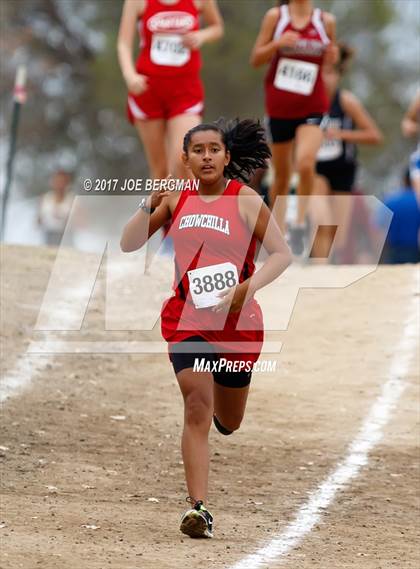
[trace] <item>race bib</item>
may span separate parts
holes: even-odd
[[[178,34],[157,34],[153,34],[151,49],[151,61],[157,65],[161,65],[179,67],[185,65],[190,60],[191,54],[190,49],[184,46],[182,40],[182,36]]]
[[[313,91],[314,86],[318,75],[319,67],[317,64],[286,58],[281,58],[279,61],[274,81],[274,85],[277,89],[291,92],[303,95],[310,95]]]
[[[336,160],[342,156],[344,150],[343,145],[343,141],[336,139],[326,139],[324,138],[323,142],[318,152],[317,156],[317,160],[319,162]],[[341,130],[343,127],[342,121],[340,118],[332,117],[328,117],[326,124],[326,128],[332,128]]]
[[[237,285],[239,281],[237,267],[230,262],[220,264],[212,265],[189,271],[188,270],[189,288],[193,302],[196,308],[206,308],[214,306],[222,300],[218,295],[222,292]]]
[[[342,140],[332,139],[330,140],[324,140],[318,152],[317,157],[317,161],[321,162],[324,161],[330,161],[338,159],[342,155],[343,151],[343,145]]]

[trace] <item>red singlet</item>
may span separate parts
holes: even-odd
[[[162,336],[170,343],[177,343],[191,336],[200,336],[210,343],[216,344],[216,351],[222,356],[232,360],[245,359],[254,363],[258,358],[264,338],[262,312],[256,300],[252,299],[237,313],[214,313],[211,308],[195,308],[190,287],[197,291],[208,285],[209,291],[219,279],[231,277],[231,272],[213,268],[228,262],[236,267],[239,284],[254,274],[254,260],[256,240],[240,215],[238,205],[238,193],[243,184],[236,180],[230,180],[224,193],[214,201],[207,202],[194,190],[182,192],[172,219],[170,233],[174,241],[175,257],[175,268],[174,295],[162,306],[161,321]],[[203,269],[202,280],[187,276],[187,272],[196,269]],[[219,273],[212,281],[211,273]]]
[[[199,13],[193,0],[180,0],[174,4],[170,5],[165,4],[159,0],[146,0],[146,9],[139,19],[140,53],[136,66],[138,73],[150,76],[171,77],[182,74],[198,74],[201,67],[201,58],[199,50],[192,50],[182,45],[182,35],[189,32],[199,30]]]
[[[180,0],[172,5],[163,4],[160,0],[146,0],[146,9],[139,19],[140,53],[136,65],[137,72],[148,77],[147,89],[139,95],[128,94],[127,114],[131,123],[137,120],[163,119],[168,120],[176,116],[185,114],[194,115],[201,115],[204,107],[204,90],[200,77],[201,59],[200,50],[191,50],[182,44],[182,35],[199,29],[199,14],[193,0]]]
[[[265,98],[267,115],[272,118],[287,119],[294,119],[306,117],[315,114],[323,114],[328,111],[329,103],[322,77],[322,67],[325,49],[330,42],[323,23],[321,10],[317,8],[313,11],[311,19],[303,29],[297,29],[292,24],[288,5],[281,5],[279,13],[279,19],[272,39],[277,39],[287,31],[294,31],[300,33],[300,38],[294,48],[283,48],[274,55],[265,79]]]

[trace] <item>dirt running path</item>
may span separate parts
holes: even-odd
[[[106,569],[182,569],[199,565],[225,569],[285,528],[301,504],[343,456],[385,380],[413,293],[414,266],[382,268],[348,288],[335,290],[305,290],[300,293],[288,331],[273,335],[284,343],[277,373],[255,375],[246,418],[240,431],[226,439],[212,431],[211,509],[215,517],[216,538],[211,541],[193,541],[179,534],[178,525],[186,493],[179,445],[182,413],[181,399],[166,355],[79,355],[55,356],[28,388],[7,401],[2,409],[1,468],[2,496],[0,568],[5,569]],[[413,366],[409,385],[386,429],[384,438],[357,479],[334,502],[314,531],[285,559],[270,566],[291,569],[386,568],[413,569],[419,566],[418,531],[418,368]],[[4,372],[10,372],[34,335],[32,331],[54,258],[52,250],[8,246],[4,251],[3,301],[8,303],[3,315]],[[103,298],[99,287],[85,320],[82,336],[93,339],[103,338]],[[79,271],[84,255],[69,251],[69,260]],[[137,333],[107,335],[107,339],[140,339]]]

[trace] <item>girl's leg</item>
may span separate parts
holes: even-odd
[[[164,119],[151,119],[149,120],[136,120],[135,125],[136,129],[143,144],[150,171],[150,176],[155,179],[162,179],[167,177],[168,173],[167,157],[165,149],[166,123]]]
[[[214,414],[221,425],[227,430],[232,432],[239,429],[244,415],[249,391],[249,385],[241,388],[223,386],[215,382],[214,385]]]
[[[334,216],[335,222],[338,228],[335,246],[336,257],[336,262],[342,262],[342,253],[346,246],[348,240],[353,210],[353,195],[349,192],[341,192],[333,191],[333,197],[332,197]]]
[[[148,120],[139,120],[135,121],[135,126],[143,144],[149,167],[150,176],[154,179],[163,179],[167,177],[168,173],[167,157],[165,149],[166,123],[164,119],[150,119]],[[160,246],[163,236],[162,232],[157,232],[149,241],[147,246],[146,263],[146,273],[148,273],[153,258]]]
[[[182,438],[182,454],[188,491],[190,496],[197,500],[207,501],[209,461],[209,451],[208,436],[212,420],[214,400],[213,395],[213,375],[209,373],[193,372],[193,368],[186,368],[177,373],[177,378],[184,400],[184,428]]]
[[[274,217],[282,232],[285,232],[285,215],[286,211],[287,197],[289,190],[289,184],[292,171],[292,160],[293,140],[280,143],[273,143],[271,146],[272,158],[272,162],[274,177],[272,184],[269,190],[269,199],[270,207],[273,211]],[[277,196],[281,199],[276,200]]]
[[[303,124],[296,130],[296,149],[295,153],[296,169],[299,175],[299,183],[297,191],[299,197],[296,224],[299,226],[303,226],[305,222],[308,196],[312,195],[315,176],[316,157],[319,149],[322,143],[323,135],[321,128],[319,126]]]
[[[310,202],[310,208],[309,213],[311,222],[313,243],[310,256],[316,263],[326,263],[328,258],[335,232],[332,228],[324,227],[327,226],[332,226],[332,215],[330,197],[331,189],[328,181],[324,176],[316,175],[314,181],[313,196]]]
[[[186,168],[182,162],[182,149],[184,136],[189,130],[201,122],[201,116],[197,115],[182,114],[169,119],[167,125],[167,141],[168,163],[168,172],[178,179],[186,178],[191,178],[192,174]]]

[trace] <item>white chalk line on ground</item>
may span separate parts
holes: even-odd
[[[53,358],[45,356],[37,356],[30,358],[25,354],[20,356],[12,370],[1,378],[0,387],[0,403],[4,402],[9,398],[30,384],[33,379],[38,376],[48,368],[48,364],[51,364]]]
[[[13,368],[0,378],[0,404],[5,402],[6,400],[20,392],[25,388],[29,386],[33,380],[47,370],[54,360],[54,354],[44,353],[32,355],[30,349],[32,342],[31,342],[24,353],[19,356]],[[80,287],[71,287],[63,289],[63,296],[68,296],[73,295],[73,298],[81,294],[85,291]],[[62,313],[63,318],[70,312],[70,308]]]
[[[368,456],[371,451],[379,442],[383,435],[383,429],[390,419],[392,412],[408,383],[405,379],[409,372],[412,361],[415,357],[418,332],[418,316],[419,304],[418,299],[415,295],[409,306],[409,315],[405,322],[402,336],[396,348],[387,380],[365,419],[358,434],[349,447],[345,459],[337,465],[335,469],[317,488],[310,496],[309,500],[299,509],[293,522],[288,525],[283,532],[253,553],[233,565],[228,569],[258,569],[280,559],[296,547],[321,519],[322,513],[333,501],[338,491],[343,490],[348,483],[359,474],[360,470],[368,464]],[[415,273],[416,291],[418,291],[418,273]]]

